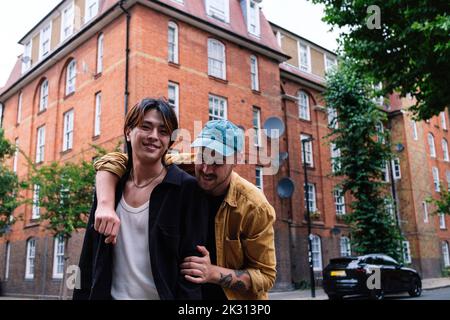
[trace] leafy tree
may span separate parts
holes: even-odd
[[[377,131],[376,126],[387,119],[384,112],[377,107],[370,97],[372,90],[365,78],[355,70],[352,59],[344,59],[339,69],[328,76],[327,90],[325,94],[325,98],[328,108],[335,110],[337,115],[332,124],[332,132],[328,137],[340,152],[340,156],[334,159],[339,164],[336,168],[335,175],[344,177],[339,187],[345,192],[349,191],[356,200],[351,203],[352,212],[346,216],[346,222],[350,225],[353,248],[359,254],[384,253],[401,260],[401,236],[395,222],[386,210],[386,188],[382,180],[382,170],[390,157],[388,133]]]
[[[450,215],[450,193],[449,188],[448,190],[446,186],[442,185],[440,187],[440,195],[438,199],[435,199],[430,197],[426,199],[426,202],[435,205],[435,210],[431,213],[434,214],[443,214]]]
[[[14,223],[13,212],[21,203],[18,197],[20,186],[17,175],[7,167],[5,165],[5,160],[15,154],[15,147],[5,138],[3,129],[0,128],[0,236],[2,236],[7,230],[10,225]]]
[[[427,119],[437,114],[450,104],[450,91],[448,87],[450,80],[450,48],[449,34],[450,30],[450,2],[446,0],[425,1],[421,0],[398,0],[394,1],[366,0],[355,1],[349,0],[312,0],[312,2],[325,5],[325,16],[323,20],[334,27],[342,28],[341,38],[339,42],[341,50],[348,56],[353,58],[358,62],[357,70],[371,78],[374,83],[382,82],[384,86],[384,93],[400,92],[403,97],[408,93],[416,98],[416,103],[411,109],[418,118]]]

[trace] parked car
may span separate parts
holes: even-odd
[[[380,300],[384,298],[385,294],[391,293],[408,292],[410,296],[415,297],[420,296],[422,291],[422,284],[420,275],[416,270],[405,267],[389,256],[382,254],[371,254],[357,257],[344,257],[331,259],[329,264],[323,271],[323,287],[330,300],[336,300],[349,295],[368,295],[370,298]],[[373,281],[376,269],[379,269],[379,273],[380,277],[379,286]],[[369,285],[367,281],[370,276]]]

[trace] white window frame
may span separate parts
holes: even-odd
[[[321,242],[321,238],[317,235],[312,234],[311,237],[311,243],[312,247],[311,250],[312,254],[313,270],[316,271],[322,271],[322,253]]]
[[[73,109],[68,111],[63,115],[64,121],[63,120],[64,125],[63,130],[63,152],[66,151],[71,150],[73,147],[74,125],[74,111]]]
[[[450,191],[450,172],[448,169],[446,172],[447,183],[448,187],[447,189]]]
[[[70,61],[71,62],[67,65],[66,72],[66,95],[68,95],[76,91],[76,77],[77,71],[76,60],[74,59]]]
[[[304,185],[305,192],[304,197],[305,204],[309,206],[310,213],[313,213],[317,211],[316,194],[315,184],[312,183],[308,183],[307,188],[305,184]],[[309,201],[310,202],[306,204],[306,192],[308,192]]]
[[[412,262],[411,252],[410,247],[410,242],[406,240],[404,241],[402,241],[403,257],[404,262],[407,264],[411,264]]]
[[[29,70],[31,68],[32,64],[32,42],[30,39],[24,46],[24,52],[22,56],[22,74]]]
[[[40,97],[39,112],[46,110],[48,106],[49,90],[49,83],[48,79],[46,79],[41,83],[40,90]]]
[[[424,223],[428,223],[429,221],[428,205],[426,201],[422,201],[422,206],[423,214],[424,220],[423,218]]]
[[[178,26],[175,22],[171,21],[168,24],[168,61],[172,63],[178,64],[179,62],[179,31]],[[173,31],[173,39],[171,39],[171,31]]]
[[[324,54],[325,74],[331,71],[337,67],[337,59],[328,54]],[[332,60],[332,63],[328,63],[331,62]]]
[[[217,96],[210,94],[209,97],[209,120],[227,120],[227,99]]]
[[[40,205],[39,201],[40,187],[39,185],[34,185],[33,188],[33,200],[32,211],[32,215],[31,219],[34,220],[36,220],[40,218]]]
[[[206,10],[208,16],[219,20],[228,23],[230,22],[230,7],[229,0],[205,0],[205,4]]]
[[[301,148],[301,155],[302,163],[306,163],[309,167],[314,167],[313,150],[313,145],[312,141],[309,141],[303,144],[303,140],[311,139],[311,135],[301,134],[300,138]],[[303,146],[305,146],[305,152],[303,152]]]
[[[446,218],[445,220],[446,215],[441,213],[439,213],[439,225],[441,230],[447,229],[446,228]]]
[[[311,120],[310,109],[309,96],[305,91],[301,90],[298,93],[298,102],[299,114],[299,118],[305,120],[309,121]]]
[[[446,119],[445,112],[441,112],[440,115],[441,125],[443,130],[447,130],[447,124]]]
[[[6,242],[6,251],[5,256],[6,254],[5,261],[5,271],[4,278],[5,280],[9,280],[10,266],[11,247],[11,244],[8,240],[8,242]]]
[[[380,142],[383,144],[385,144],[384,131],[384,126],[382,122],[377,122],[375,126],[375,131],[380,134],[377,134],[378,140]]]
[[[252,121],[253,119],[254,138],[254,146],[258,147],[261,146],[262,137],[261,134],[261,112],[260,108],[255,107],[254,106],[252,111],[253,113]]]
[[[341,169],[340,159],[341,155],[341,150],[338,148],[335,147],[337,146],[333,143],[330,144],[331,163],[331,170],[333,174]]]
[[[215,39],[210,38],[208,41],[208,75],[221,79],[226,80],[226,50],[225,45],[221,42]]]
[[[349,238],[345,236],[342,236],[340,239],[340,256],[343,257],[347,257],[351,256],[351,242]]]
[[[169,82],[168,87],[168,99],[169,105],[173,108],[179,120],[179,84],[173,82]],[[173,96],[172,97],[172,92],[175,95]]]
[[[436,158],[436,154],[435,141],[433,134],[429,133],[428,136],[428,140],[430,155],[430,157]]]
[[[23,94],[24,93],[20,92],[18,97],[17,112],[17,116],[16,123],[19,124],[20,124],[22,116],[22,112],[23,98]]]
[[[26,258],[25,275],[25,279],[30,280],[34,279],[35,264],[36,252],[36,240],[34,239],[30,239],[27,241],[26,254]]]
[[[3,120],[4,110],[4,106],[0,101],[0,128],[4,127],[3,126]]]
[[[263,168],[260,166],[256,166],[255,171],[256,178],[255,182],[256,187],[263,191],[264,190],[263,173]]]
[[[384,165],[382,169],[383,179],[384,182],[390,182],[390,178],[389,169],[388,161],[384,161]]]
[[[97,43],[97,65],[96,70],[98,75],[99,74],[103,72],[103,67],[104,49],[104,34],[102,33],[98,36]]]
[[[439,173],[439,169],[436,167],[432,167],[432,173],[434,186],[434,190],[437,192],[440,192],[440,184]]]
[[[418,139],[418,137],[417,124],[415,120],[411,120],[412,131],[413,139],[413,140],[417,141]]]
[[[337,129],[338,127],[337,114],[337,110],[334,108],[328,107],[327,109],[327,113],[328,127],[331,129]]]
[[[247,29],[249,33],[249,34],[253,35],[257,37],[260,37],[261,33],[260,18],[260,10],[257,2],[253,0],[248,0],[247,3],[248,3],[247,12]]]
[[[102,102],[101,104],[102,98],[102,94],[101,92],[97,92],[95,96],[95,111],[94,130],[94,137],[96,137],[100,135],[101,133],[101,122],[102,106]]]
[[[13,172],[16,173],[17,173],[18,162],[19,150],[18,151],[19,145],[19,140],[17,137],[15,140],[15,147],[16,149],[14,153],[13,164]]]
[[[446,241],[442,241],[441,245],[442,253],[443,257],[444,267],[450,267],[450,260],[449,243]]]
[[[335,189],[333,192],[335,208],[336,215],[338,216],[342,216],[346,214],[345,197],[341,189]]]
[[[258,59],[255,55],[251,55],[250,58],[250,63],[251,69],[250,67],[251,75],[251,86],[252,90],[257,91],[261,90],[260,89],[259,80],[259,74]]]
[[[65,241],[63,237],[64,236],[59,235],[54,238],[54,244],[53,263],[53,267],[52,278],[55,279],[63,279],[64,273],[64,269],[65,259],[64,254],[65,256]]]
[[[86,0],[85,5],[85,13],[84,22],[86,23],[90,21],[98,14],[99,10],[99,0]],[[92,11],[89,9],[94,8],[94,10],[93,12],[89,12]]]
[[[400,180],[401,178],[401,172],[400,159],[398,158],[394,158],[396,159],[392,159],[391,163],[392,167],[394,180]]]
[[[49,54],[51,50],[51,46],[52,26],[52,21],[51,21],[41,29],[40,34],[39,56],[40,60]]]
[[[37,134],[36,153],[36,163],[40,163],[44,161],[45,155],[45,126],[42,126],[37,129]]]
[[[310,46],[305,43],[303,43],[299,41],[297,41],[298,51],[298,55],[299,69],[305,72],[311,73],[311,57]],[[302,54],[303,49],[306,49],[306,64],[303,63]]]
[[[395,216],[395,209],[394,205],[393,200],[392,198],[385,198],[384,201],[384,206],[387,214],[395,221],[396,217]]]
[[[442,144],[443,155],[443,159],[445,162],[449,162],[450,161],[449,156],[449,154],[448,143],[446,139],[442,139],[441,146]]]
[[[71,36],[72,36],[74,32],[75,20],[75,8],[74,1],[70,1],[68,5],[62,9],[61,14],[61,32],[60,36],[61,42],[63,42]],[[71,30],[66,33],[66,27]],[[67,11],[70,10],[72,11]]]

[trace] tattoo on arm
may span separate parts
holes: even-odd
[[[248,289],[244,281],[240,280],[241,277],[246,274],[250,276],[249,272],[246,270],[234,270],[234,273],[237,279],[233,284],[233,275],[231,274],[226,275],[221,273],[220,276],[219,283],[222,287],[227,288],[238,291],[247,291]]]
[[[230,288],[231,286],[232,278],[232,274],[225,275],[221,273],[220,274],[219,284],[223,287],[226,288]]]

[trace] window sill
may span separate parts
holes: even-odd
[[[94,80],[96,80],[102,76],[102,72],[100,72],[94,75]]]
[[[261,91],[259,90],[252,89],[253,94],[260,95],[261,95]]]
[[[308,119],[310,120],[306,119],[304,119],[299,117],[299,119],[298,117],[299,121],[307,123],[312,123],[312,120]]]
[[[208,75],[209,79],[214,80],[221,83],[226,84],[228,84],[228,80],[220,78],[210,75]]]
[[[64,97],[64,101],[65,100],[71,97],[75,94],[75,91],[74,91],[70,93],[65,95]]]
[[[71,148],[64,151],[62,151],[61,150],[60,155],[63,156],[73,151],[73,149]]]
[[[92,139],[94,141],[98,140],[100,137],[100,135],[95,135],[97,136],[93,136]]]
[[[180,69],[180,64],[176,62],[168,61],[168,65],[175,68]]]
[[[37,113],[37,117],[38,116],[46,112],[47,110],[47,108],[46,108],[42,110],[41,110]]]
[[[38,221],[38,219],[31,219],[29,223],[24,226],[24,229],[28,229],[38,227],[40,226],[40,223],[36,221]]]

